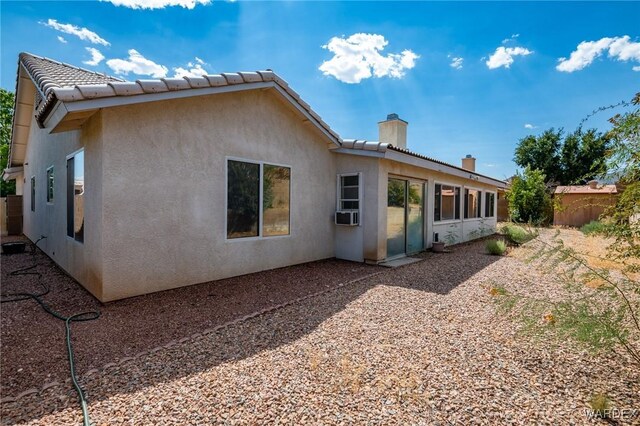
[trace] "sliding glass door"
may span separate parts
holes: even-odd
[[[387,259],[407,254],[415,253],[424,249],[424,190],[425,186],[423,182],[406,180],[394,178],[389,178],[388,183],[387,224]]]
[[[389,178],[388,183],[387,225],[387,257],[393,257],[401,255],[405,253],[405,247],[406,213],[405,209],[406,203],[406,181],[398,179]]]

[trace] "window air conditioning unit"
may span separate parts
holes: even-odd
[[[358,225],[359,223],[358,211],[336,211],[335,216],[335,222],[337,225],[354,226]]]

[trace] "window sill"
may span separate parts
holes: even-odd
[[[225,243],[232,243],[242,241],[258,241],[278,239],[283,239],[291,237],[291,233],[286,235],[266,236],[247,237],[231,238],[229,238],[225,237]]]

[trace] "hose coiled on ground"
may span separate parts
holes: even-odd
[[[65,334],[67,351],[68,355],[71,379],[80,401],[83,417],[83,426],[91,426],[87,405],[86,397],[82,388],[78,382],[75,370],[74,354],[71,339],[71,323],[89,321],[98,319],[101,314],[99,311],[90,311],[76,314],[66,317],[53,309],[40,298],[49,293],[50,289],[42,280],[42,274],[35,269],[40,265],[35,262],[35,256],[37,249],[37,244],[46,237],[43,236],[34,243],[31,254],[34,259],[34,264],[28,267],[22,268],[11,272],[10,276],[30,275],[34,275],[38,278],[37,282],[42,288],[41,293],[29,293],[25,292],[5,294],[0,295],[0,303],[5,303],[16,302],[31,299],[35,300],[44,310],[55,318],[65,322]]]

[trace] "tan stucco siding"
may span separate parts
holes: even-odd
[[[377,253],[377,261],[385,259],[387,254],[385,230],[386,226],[387,214],[386,210],[388,178],[393,177],[422,180],[427,182],[425,213],[425,244],[427,248],[432,245],[434,233],[438,233],[441,242],[448,234],[455,238],[456,243],[473,239],[480,236],[480,230],[484,229],[486,233],[495,230],[496,224],[496,217],[490,218],[482,218],[464,219],[463,211],[464,201],[464,188],[470,188],[484,191],[496,192],[496,187],[494,186],[436,171],[430,170],[385,159],[380,162],[380,193],[378,209],[380,217],[380,228],[382,235]],[[457,185],[461,187],[461,207],[460,220],[434,222],[434,195],[436,183]],[[482,212],[484,215],[484,195],[482,201]],[[497,208],[494,204],[494,213]]]
[[[271,90],[250,91],[111,108],[103,111],[105,149],[103,165],[107,172],[104,183],[104,300],[110,300],[320,259],[334,256],[334,224],[336,160],[327,148],[327,140]],[[290,236],[247,240],[226,240],[226,157],[291,166],[291,213]]]
[[[82,130],[53,134],[49,134],[48,129],[40,129],[32,118],[24,166],[23,233],[34,242],[42,236],[47,236],[37,245],[50,257],[98,298],[102,295],[101,235],[102,230],[101,223],[102,204],[101,195],[102,169],[101,125],[100,114],[95,114],[84,126]],[[66,236],[67,209],[66,204],[66,166],[67,156],[83,148],[85,149],[85,174],[84,216],[85,226],[84,243],[80,243]],[[54,199],[52,203],[47,202],[46,185],[47,168],[54,167]],[[35,177],[36,186],[35,199],[35,212],[31,211],[31,176]]]

